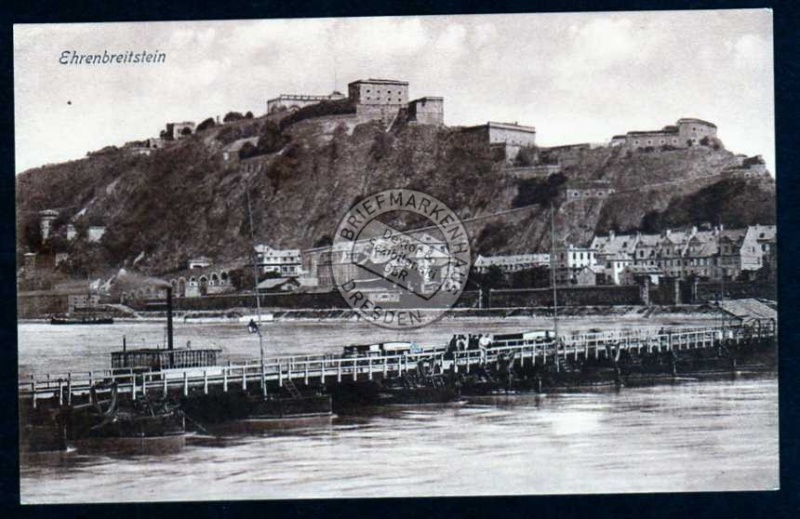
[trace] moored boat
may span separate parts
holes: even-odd
[[[55,325],[91,325],[114,324],[114,320],[112,317],[102,316],[53,316],[50,320],[50,324]]]

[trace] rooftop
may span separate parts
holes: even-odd
[[[695,118],[682,118],[678,120],[678,124],[685,123],[697,123],[709,126],[714,128],[718,127],[714,124],[710,122],[701,119]]]
[[[473,126],[468,126],[461,129],[464,131],[469,131],[487,128],[500,128],[535,133],[536,131],[535,127],[521,125],[516,122],[511,123],[507,122],[500,122],[488,121],[487,123]]]
[[[406,81],[403,81],[388,79],[368,78],[370,79],[360,79],[349,83],[349,85],[365,83],[375,84],[398,85],[406,85],[410,84]]]

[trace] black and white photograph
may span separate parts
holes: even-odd
[[[13,69],[19,499],[23,505],[170,502],[775,491],[780,489],[776,169],[773,13],[770,9],[691,10],[14,24]]]

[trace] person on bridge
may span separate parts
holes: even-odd
[[[258,325],[252,318],[248,324],[248,329],[249,333],[253,334],[258,332]]]

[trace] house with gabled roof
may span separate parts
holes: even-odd
[[[685,252],[684,263],[684,276],[693,276],[704,279],[717,279],[719,276],[719,236],[722,228],[715,228],[711,230],[703,230],[699,231],[690,239]]]
[[[624,235],[617,235],[613,230],[606,236],[595,236],[589,248],[596,250],[596,263],[604,269],[605,283],[610,284],[621,284],[621,274],[628,265],[634,264],[634,258],[636,246],[641,236],[640,234]]]
[[[656,252],[657,264],[665,271],[667,275],[672,277],[683,278],[685,274],[684,269],[684,260],[685,252],[691,239],[697,233],[697,227],[692,227],[691,229],[681,230],[674,230],[668,229],[662,233]]]
[[[770,247],[776,245],[776,234],[777,228],[773,225],[760,225],[756,224],[748,227],[742,243],[740,252],[741,260],[741,269],[751,271],[758,270],[764,266],[764,258],[770,254]]]
[[[657,250],[661,240],[661,236],[657,234],[640,234],[634,247],[634,265],[644,265],[657,266]]]

